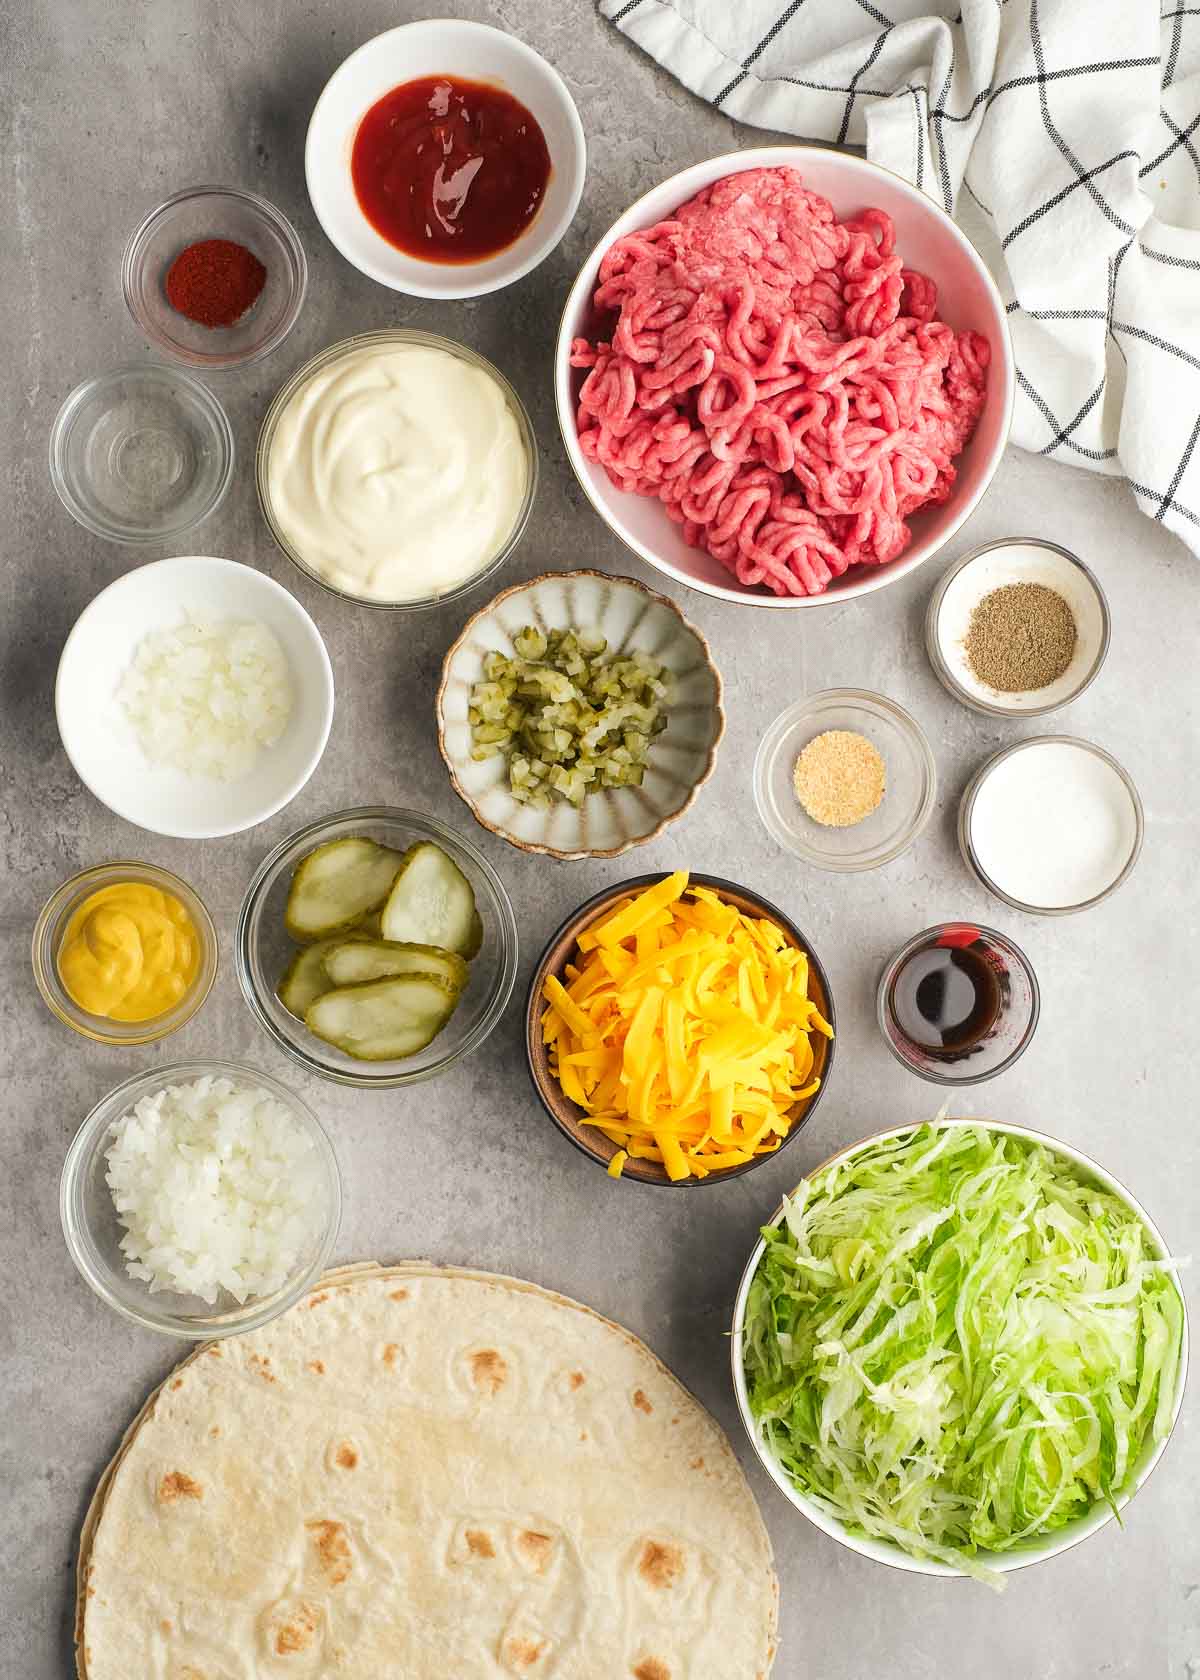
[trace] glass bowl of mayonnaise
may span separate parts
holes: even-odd
[[[33,933],[32,958],[35,980],[44,1002],[60,1021],[91,1040],[122,1047],[159,1041],[192,1019],[209,994],[217,972],[218,940],[210,915],[197,894],[180,877],[153,865],[129,860],[87,868],[60,885],[43,907]]]
[[[278,544],[300,569],[331,592],[374,608],[416,610],[445,603],[492,575],[513,551],[527,523],[537,484],[537,444],[526,409],[509,383],[486,359],[464,346],[419,330],[389,329],[350,337],[331,346],[300,368],[277,394],[264,419],[257,450],[256,479],[262,512]]]

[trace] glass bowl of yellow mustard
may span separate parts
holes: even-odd
[[[43,907],[34,930],[32,952],[34,974],[42,998],[57,1018],[88,1039],[114,1045],[139,1045],[160,1040],[190,1020],[205,1001],[217,972],[218,940],[212,920],[197,894],[178,876],[152,865],[127,860],[86,869],[62,884]]]

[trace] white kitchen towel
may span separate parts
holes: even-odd
[[[1128,479],[1143,510],[1200,549],[1200,0],[1107,0],[960,0],[846,0],[599,0],[600,12],[689,88],[738,121],[818,140],[865,145],[868,157],[913,181],[959,220],[990,266],[1007,304],[1019,373],[1013,441],[1030,451]]]

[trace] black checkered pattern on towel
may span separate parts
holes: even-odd
[[[1127,478],[1141,506],[1200,552],[1200,2],[1162,1],[1160,16],[1142,0],[960,0],[788,0],[599,0],[600,12],[697,93],[740,122],[839,144],[866,145],[868,156],[909,178],[960,220],[988,261],[1005,297],[1019,367],[1013,441],[1040,454]]]

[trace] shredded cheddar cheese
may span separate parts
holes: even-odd
[[[630,1157],[661,1162],[672,1181],[728,1169],[778,1148],[790,1129],[797,1104],[818,1090],[811,1034],[834,1035],[808,994],[809,960],[773,921],[746,916],[709,889],[689,886],[688,872],[677,871],[635,897],[621,900],[606,917],[581,933],[563,982],[551,976],[545,980],[542,1031],[552,1070],[565,1094],[617,1148],[608,1171],[617,1178]]]

